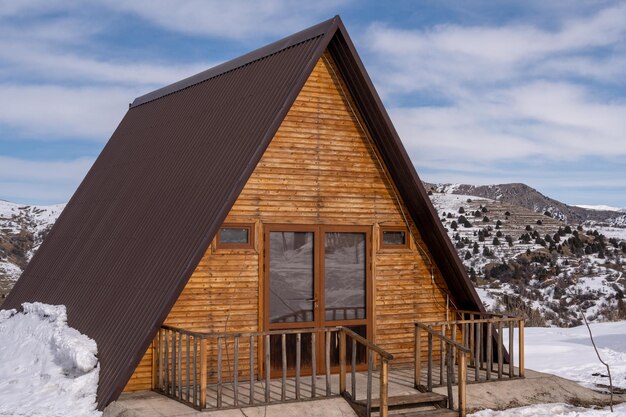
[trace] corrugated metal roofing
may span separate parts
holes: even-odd
[[[238,196],[320,56],[327,47],[337,62],[410,212],[451,288],[465,308],[483,308],[477,296],[375,91],[338,16],[327,21],[217,67],[136,99],[5,302],[3,308],[18,308],[22,302],[37,301],[68,306],[69,324],[97,341],[101,366],[98,402],[100,409],[117,398]]]

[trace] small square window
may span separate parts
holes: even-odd
[[[407,229],[404,227],[381,227],[381,248],[409,248],[409,238]]]
[[[245,224],[225,224],[219,230],[217,238],[217,249],[221,248],[228,249],[226,248],[238,249],[253,248],[253,225]]]

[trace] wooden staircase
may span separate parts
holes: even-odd
[[[459,412],[447,409],[447,396],[431,392],[414,394],[388,397],[388,415],[400,417],[457,417]],[[367,400],[353,400],[348,396],[347,400],[358,415],[361,417],[367,416]],[[371,416],[380,416],[380,403],[379,399],[371,399]]]

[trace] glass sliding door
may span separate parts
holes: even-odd
[[[313,322],[315,305],[314,272],[314,232],[282,231],[270,231],[270,262],[269,269],[270,273],[269,316],[270,323],[290,323]]]
[[[371,307],[371,257],[370,228],[353,226],[279,225],[266,225],[265,236],[265,292],[264,296],[265,328],[269,330],[309,328],[332,326],[345,326],[366,338],[370,336]],[[278,371],[281,367],[281,336],[271,336],[270,341],[271,368]],[[295,335],[288,335],[287,340],[287,366],[292,369],[295,365]],[[303,336],[302,345],[308,347],[302,354],[302,366],[305,371],[311,365],[310,336]],[[338,341],[331,341],[331,364],[334,368],[338,363]],[[318,354],[317,370],[322,370],[324,366],[322,354]],[[363,363],[366,352],[357,351],[357,363]],[[319,339],[317,352],[323,352],[323,340]],[[351,358],[351,348],[348,354]]]
[[[360,232],[337,232],[325,231],[324,236],[324,292],[325,314],[324,321],[333,322],[348,320],[364,320],[366,316],[366,285],[367,273],[366,266],[366,233]]]

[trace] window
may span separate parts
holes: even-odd
[[[409,248],[409,237],[407,228],[402,226],[398,227],[385,226],[381,226],[380,231],[380,245],[381,249],[396,248]]]
[[[253,234],[254,226],[250,224],[224,224],[219,230],[217,238],[217,249],[244,249],[253,248]]]

